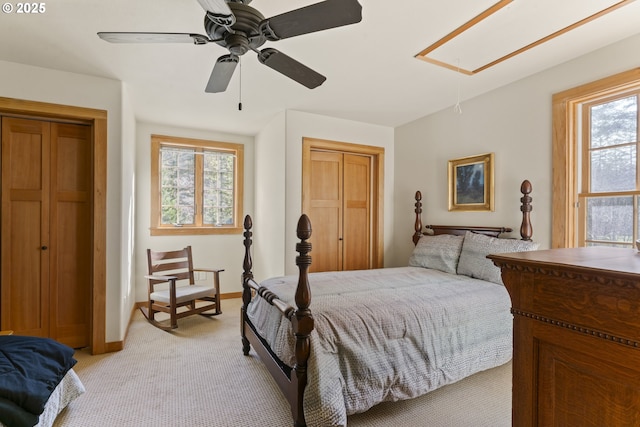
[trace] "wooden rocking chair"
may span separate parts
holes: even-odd
[[[147,249],[148,267],[149,275],[145,276],[148,280],[148,304],[139,308],[150,323],[163,330],[169,330],[177,328],[177,319],[196,314],[211,316],[221,314],[219,278],[219,274],[224,269],[211,269],[193,268],[191,245],[181,250],[165,252],[158,252]],[[200,272],[213,273],[213,285],[205,285],[195,284],[194,272]],[[168,326],[165,322],[159,323],[154,316],[159,312],[168,313],[170,317]],[[156,286],[164,283],[166,289],[156,289]]]

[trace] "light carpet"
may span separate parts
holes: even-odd
[[[170,333],[158,329],[149,324],[138,311],[133,317],[122,352],[93,356],[83,351],[75,352],[78,363],[75,368],[87,391],[62,412],[55,423],[56,427],[147,426],[187,426],[191,427],[262,426],[284,427],[292,425],[289,405],[253,350],[248,358],[242,354],[240,335],[240,299],[222,300],[223,314],[212,318],[193,316],[180,320],[178,330]],[[348,420],[349,427],[427,426],[432,427],[511,427],[511,362],[503,366],[483,372],[415,399],[407,401],[383,403],[364,413],[351,416]]]

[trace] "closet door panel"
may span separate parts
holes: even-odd
[[[53,123],[52,128],[52,166],[51,177],[52,189],[51,204],[52,240],[50,289],[52,302],[51,336],[75,348],[89,346],[91,285],[92,281],[91,232],[91,190],[92,186],[91,161],[91,139],[90,128],[84,125]]]
[[[367,269],[371,268],[371,232],[370,215],[371,173],[370,166],[371,158],[367,156],[344,154],[344,212],[343,237],[344,253],[343,270],[350,270]]]
[[[312,228],[317,231],[313,233],[311,238],[313,262],[310,267],[310,271],[337,271],[342,269],[342,167],[343,157],[341,153],[312,151],[311,158],[310,203],[311,207],[308,214],[312,223]]]
[[[18,334],[38,336],[48,336],[49,328],[49,310],[50,304],[48,288],[49,264],[49,220],[49,205],[50,183],[48,178],[50,163],[50,123],[32,120],[2,117],[2,216],[1,321],[1,328],[14,330]]]

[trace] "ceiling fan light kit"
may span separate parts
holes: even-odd
[[[310,89],[320,86],[327,78],[274,48],[259,49],[263,44],[301,35],[356,23],[362,20],[362,7],[357,0],[327,0],[268,18],[264,17],[259,11],[248,5],[252,0],[197,0],[205,11],[204,26],[207,35],[186,33],[99,32],[98,36],[104,40],[113,43],[192,43],[198,45],[215,43],[230,51],[217,59],[205,89],[209,93],[218,93],[226,90],[241,56],[251,50],[257,54],[259,62]]]

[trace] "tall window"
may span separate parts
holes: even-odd
[[[151,235],[241,233],[240,217],[242,213],[243,155],[243,145],[157,135],[151,135],[152,166],[151,171]]]
[[[639,122],[640,68],[618,74],[553,95],[553,181],[552,248],[601,245],[624,247],[632,247],[635,240],[640,238],[639,226],[640,216],[640,172],[638,130]]]
[[[582,134],[582,147],[581,190],[578,197],[579,207],[579,246],[604,245],[608,246],[631,247],[638,236],[638,197],[640,193],[638,163],[638,91],[620,93],[612,97],[582,104],[582,120],[584,124]]]

